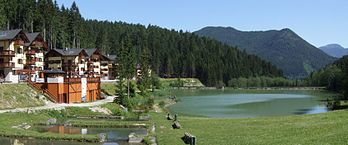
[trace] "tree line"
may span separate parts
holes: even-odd
[[[192,77],[200,79],[206,86],[227,85],[230,80],[234,78],[247,77],[258,77],[262,76],[273,77],[281,77],[283,72],[271,64],[254,55],[250,55],[233,47],[229,46],[208,38],[198,36],[193,33],[166,29],[152,25],[129,24],[124,22],[116,22],[92,20],[83,18],[75,1],[71,7],[59,6],[56,1],[48,0],[0,0],[0,28],[5,29],[16,29],[20,28],[29,32],[41,32],[45,40],[48,42],[49,48],[99,48],[103,51],[110,54],[115,54],[121,58],[125,58],[122,52],[126,51],[131,58],[128,64],[135,65],[143,63],[142,58],[147,58],[147,64],[153,71],[153,73],[163,77],[174,77],[183,78]],[[136,73],[134,71],[126,73]],[[127,61],[124,65],[126,68]],[[124,77],[129,78],[129,76]]]
[[[327,87],[327,89],[338,92],[344,94],[344,96],[348,97],[348,56],[346,56],[336,61],[332,64],[318,71],[311,74],[306,80],[310,86],[323,86]]]

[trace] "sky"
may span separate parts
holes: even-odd
[[[115,21],[120,21],[146,25],[151,24],[160,26],[166,28],[193,32],[207,26],[218,26],[233,27],[239,30],[248,31],[279,30],[285,28],[289,28],[313,45],[318,47],[333,43],[339,44],[348,49],[348,0],[75,0],[83,17],[87,19],[91,19]],[[74,0],[57,0],[58,4],[70,7]]]

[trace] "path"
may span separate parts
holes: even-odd
[[[49,103],[44,106],[33,107],[21,108],[12,109],[0,110],[0,115],[1,113],[14,112],[24,112],[33,111],[50,110],[62,110],[66,108],[67,107],[92,107],[102,105],[108,103],[113,102],[114,98],[116,98],[116,96],[108,96],[108,97],[102,100],[100,100],[93,102],[86,103],[68,104],[64,103],[60,104],[56,103]]]

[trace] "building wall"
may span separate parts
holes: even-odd
[[[56,57],[49,57],[48,60],[47,58],[48,62],[53,61],[60,61],[60,63],[48,63],[48,69],[61,69],[62,67],[62,57],[58,57],[60,56]]]
[[[43,89],[47,89],[49,93],[53,95],[52,98],[56,100],[59,103],[81,103],[82,101],[82,86],[81,81],[77,81],[81,78],[77,79],[72,79],[69,84],[67,81],[63,83],[35,83],[38,85]],[[94,82],[88,81],[87,83],[86,96],[86,102],[90,102],[95,101],[99,99],[101,99],[100,94],[100,81],[98,82]],[[66,96],[66,98],[63,97]]]

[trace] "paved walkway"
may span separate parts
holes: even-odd
[[[108,96],[108,97],[102,100],[99,100],[94,102],[84,103],[72,104],[68,104],[62,103],[64,104],[53,103],[49,103],[44,106],[32,107],[22,108],[10,109],[4,110],[0,110],[0,113],[15,112],[26,112],[33,111],[50,110],[62,110],[66,108],[67,107],[92,107],[102,105],[113,101],[116,96]]]

